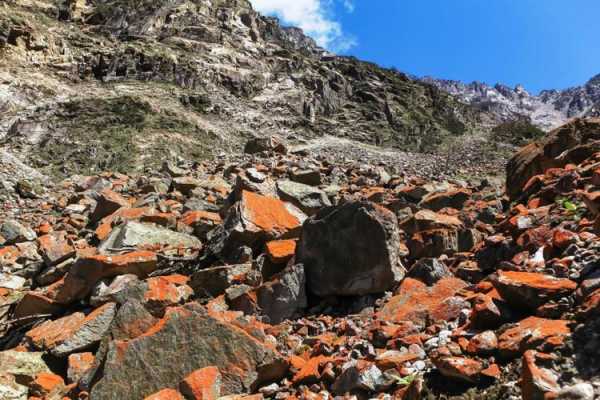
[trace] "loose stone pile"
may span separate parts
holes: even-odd
[[[600,394],[600,221],[600,121],[582,119],[551,133],[544,142],[526,147],[509,163],[507,196],[490,184],[455,181],[434,182],[387,172],[385,168],[357,163],[334,164],[326,157],[289,153],[285,145],[275,139],[249,142],[244,155],[231,162],[165,164],[161,171],[133,177],[109,172],[94,176],[75,176],[39,195],[33,194],[4,205],[0,228],[0,398],[7,399],[397,399],[454,398],[505,399],[593,399]]]

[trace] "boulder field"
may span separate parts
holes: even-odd
[[[430,180],[386,172],[387,166],[292,151],[278,138],[248,143],[245,154],[198,163],[165,164],[161,170],[135,175],[106,172],[91,176],[73,176],[42,192],[5,202],[0,210],[0,399],[22,400],[299,399],[548,399],[591,400],[600,397],[600,156],[598,120],[576,120],[521,150],[508,164],[506,189],[483,180]]]

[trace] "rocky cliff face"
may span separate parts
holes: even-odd
[[[413,80],[402,74],[351,58],[335,56],[324,51],[298,29],[281,27],[276,20],[258,15],[246,0],[174,0],[165,2],[112,0],[8,0],[0,4],[0,107],[3,117],[0,121],[0,134],[5,148],[24,156],[30,164],[49,173],[63,175],[69,172],[85,173],[105,169],[128,171],[155,164],[166,158],[202,158],[237,149],[249,136],[277,134],[300,142],[329,135],[363,143],[414,151],[430,151],[450,138],[479,131],[493,123],[493,117],[458,101],[435,87]]]
[[[585,85],[564,90],[546,90],[537,95],[532,95],[519,85],[513,89],[504,85],[498,84],[493,87],[481,82],[475,82],[468,84],[456,81],[444,80],[427,77],[422,80],[457,97],[466,103],[493,114],[503,121],[508,121],[525,118],[530,120],[533,124],[544,130],[551,130],[576,117],[592,117],[600,115],[600,74],[588,81]]]

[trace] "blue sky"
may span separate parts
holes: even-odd
[[[548,88],[564,88],[585,83],[589,78],[600,73],[600,0],[593,0],[250,0],[260,12],[279,16],[285,24],[299,25],[325,47],[342,54],[348,54],[389,67],[393,66],[405,72],[421,76],[426,75],[469,82],[475,80],[491,83],[501,82],[510,86],[522,84],[533,93]]]

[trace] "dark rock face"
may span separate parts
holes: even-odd
[[[522,195],[525,186],[531,178],[542,173],[549,168],[560,168],[570,163],[578,164],[600,150],[600,119],[596,118],[589,119],[577,119],[551,132],[543,140],[527,145],[511,158],[506,169],[506,178],[507,192],[511,199],[515,199]]]
[[[392,288],[404,276],[404,269],[400,260],[400,240],[398,224],[395,215],[389,211],[369,202],[352,202],[338,207],[324,209],[305,222],[297,250],[297,261],[306,267],[308,290],[319,296],[339,295],[343,296],[360,295],[383,292]]]
[[[425,283],[429,286],[433,285],[442,278],[452,276],[452,274],[444,263],[434,258],[424,258],[416,262],[407,273],[407,276],[421,281]]]
[[[218,365],[223,376],[223,394],[234,394],[256,389],[258,384],[282,377],[287,370],[287,362],[265,344],[253,338],[240,329],[210,317],[199,306],[191,304],[177,309],[173,309],[156,325],[143,335],[129,341],[114,341],[110,343],[104,367],[103,378],[94,386],[90,397],[99,400],[119,398],[125,400],[139,400],[165,387],[176,387],[181,380],[195,370],[214,365]]]

